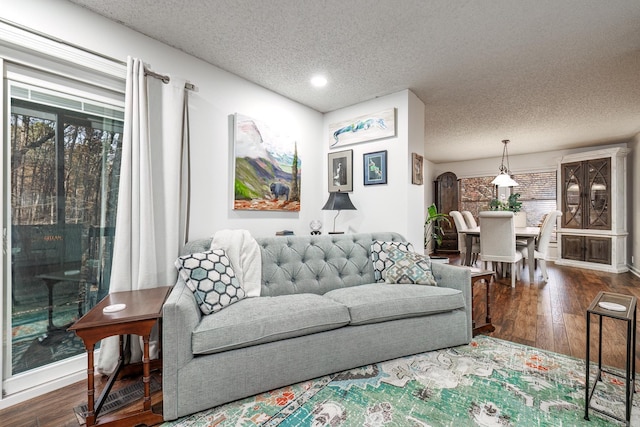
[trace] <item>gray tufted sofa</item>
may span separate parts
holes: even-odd
[[[370,253],[373,240],[404,241],[397,233],[360,234],[256,238],[261,248],[262,268],[261,296],[242,300],[208,316],[202,315],[191,292],[182,280],[178,280],[163,308],[163,413],[166,421],[228,402],[331,373],[412,354],[468,343],[472,339],[471,318],[471,285],[469,269],[433,263],[432,270],[439,287],[375,283]],[[211,238],[185,244],[182,254],[206,251],[210,248]]]

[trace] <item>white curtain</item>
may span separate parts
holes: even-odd
[[[172,78],[168,85],[158,79],[145,76],[145,65],[141,60],[128,57],[125,103],[125,118],[113,261],[109,292],[145,289],[173,285],[177,277],[174,262],[186,238],[188,191],[188,158],[187,99],[184,80],[180,81]],[[102,342],[98,366],[99,371],[107,374],[113,372],[118,362],[118,337],[110,337]],[[131,340],[129,360],[134,361],[141,360],[140,340]],[[157,357],[157,331],[150,344],[152,358]]]

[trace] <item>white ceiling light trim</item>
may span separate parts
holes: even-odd
[[[326,77],[322,75],[316,75],[312,77],[310,81],[313,86],[316,87],[322,87],[326,86],[327,82],[328,82]]]

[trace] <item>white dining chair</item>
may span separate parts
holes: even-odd
[[[546,266],[546,257],[547,259],[549,245],[554,226],[556,226],[557,218],[562,216],[562,212],[557,210],[548,213],[544,218],[536,244],[534,252],[534,258],[540,266],[544,282],[548,282],[548,272]],[[526,247],[519,249],[524,259],[528,258],[528,248]]]
[[[516,214],[514,214],[514,225],[519,228],[522,227],[527,227],[527,213],[523,211],[520,211]]]
[[[459,211],[450,211],[449,215],[454,221],[458,237],[458,250],[460,251],[461,263],[463,265],[465,265],[466,251],[466,235],[464,232],[467,228],[466,224],[462,215]]]
[[[465,221],[466,226],[469,228],[477,228],[478,225],[473,215],[470,211],[460,211]],[[471,264],[476,264],[477,260],[480,250],[479,241],[479,237],[475,236],[472,239],[472,257]]]
[[[466,224],[468,228],[477,228],[478,226],[476,221],[473,215],[470,211],[464,210],[466,211],[460,211],[463,216]]]
[[[458,246],[461,256],[461,264],[466,266],[466,255],[467,251],[466,244],[466,235],[465,231],[469,228],[461,212],[457,211],[449,211],[449,216],[453,218],[458,234]],[[472,239],[471,256],[468,265],[474,265],[477,261],[480,249],[478,239]]]
[[[523,256],[521,252],[516,250],[514,221],[513,212],[509,211],[484,211],[479,213],[480,225],[480,260],[486,270],[488,262],[509,263],[511,266],[511,286],[515,288],[515,283],[516,279],[520,280],[520,272]]]

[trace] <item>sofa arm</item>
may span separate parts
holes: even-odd
[[[181,367],[185,366],[193,358],[191,340],[193,330],[200,323],[201,313],[192,293],[186,285],[183,279],[179,278],[163,306],[162,331],[163,395],[165,415],[175,413],[178,409],[172,406],[177,405],[178,376]]]
[[[472,297],[471,272],[469,268],[453,265],[438,263],[432,263],[432,272],[439,287],[446,287],[456,289],[462,291],[465,302],[465,309],[467,314],[468,324],[468,340],[471,341],[472,337]]]
[[[201,318],[201,312],[190,289],[186,285],[183,279],[179,278],[176,284],[169,295],[163,306],[163,339],[162,343],[163,359],[165,362],[169,360],[181,366],[189,362],[193,357],[191,349],[191,333],[199,323]]]

